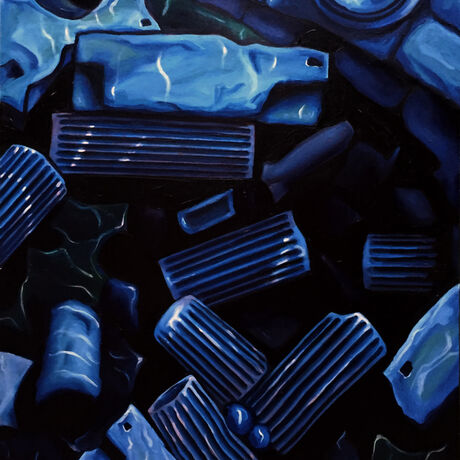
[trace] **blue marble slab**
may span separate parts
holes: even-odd
[[[384,373],[392,386],[396,400],[406,415],[420,424],[427,422],[442,405],[450,394],[459,386],[459,284],[449,290],[416,324]]]
[[[235,212],[233,201],[233,190],[231,189],[223,193],[211,197],[193,206],[182,210],[177,213],[177,217],[179,224],[184,231],[189,234],[194,234],[207,229],[234,216]]]
[[[142,117],[134,115],[128,117],[106,114],[59,113],[53,115],[53,129],[50,156],[63,174],[83,174],[121,176],[134,176],[164,178],[181,178],[206,180],[225,179],[246,179],[252,177],[253,169],[255,141],[254,126],[250,124],[238,123],[220,123],[205,121],[182,121]]]
[[[141,459],[148,460],[175,460],[174,456],[166,449],[162,441],[154,430],[135,406],[130,405],[122,417],[113,424],[107,432],[107,436],[112,443],[124,454],[127,460],[137,460]]]
[[[216,405],[196,379],[192,376],[187,376],[163,393],[150,407],[149,412],[157,428],[171,451],[178,460],[209,460],[222,459],[243,460],[256,458],[252,452],[230,431]]]
[[[32,363],[30,360],[7,352],[0,352],[0,426],[8,426],[13,428],[17,427],[14,405],[16,395],[20,385],[25,375]]]
[[[346,391],[386,354],[386,346],[376,331],[366,318],[359,313],[344,315],[330,313],[308,333],[271,373],[267,375],[242,404],[251,409],[258,423],[266,426],[270,432],[272,448],[284,455],[291,450],[329,406]]]
[[[46,216],[58,202],[62,200],[67,192],[64,181],[42,154],[32,149],[21,145],[12,145],[3,155],[0,159],[0,268],[11,255]]]
[[[437,240],[433,237],[415,234],[369,234],[364,247],[362,260],[363,278],[364,288],[374,291],[405,292],[428,292],[433,289],[436,281],[436,275],[439,268],[439,257]]]
[[[174,300],[186,295],[193,295],[209,306],[240,297],[297,277],[310,271],[310,264],[305,239],[296,225],[291,211],[280,214],[161,259],[159,263]]]
[[[71,391],[81,393],[96,398],[101,390],[100,367],[100,347],[101,335],[99,319],[91,308],[75,300],[70,300],[55,307],[51,313],[50,331],[47,339],[41,373],[37,383],[36,401],[40,402],[61,391]]]
[[[266,357],[246,339],[203,304],[192,296],[186,296],[173,304],[162,317],[156,326],[154,334],[157,341],[170,353],[211,392],[215,401],[225,404],[241,400],[263,376],[267,369]]]
[[[104,33],[92,33],[80,36],[75,55],[76,65],[73,96],[74,109],[81,110],[118,109],[131,110],[144,110],[160,112],[172,112],[229,117],[242,117],[255,116],[261,112],[264,104],[274,86],[279,83],[293,83],[304,85],[328,81],[328,54],[319,51],[300,47],[280,48],[256,44],[241,46],[223,37],[212,35],[164,35],[160,34],[142,35],[116,35]],[[100,70],[95,76],[88,70],[95,66]],[[183,78],[183,70],[187,69],[187,78]]]

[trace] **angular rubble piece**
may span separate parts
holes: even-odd
[[[130,405],[124,415],[116,422],[112,426],[107,432],[107,436],[112,443],[124,454],[127,460],[137,460],[141,459],[150,460],[175,460],[174,456],[166,449],[163,443],[155,431],[135,406]]]
[[[55,307],[51,313],[50,331],[47,340],[41,374],[37,382],[36,402],[41,402],[54,394],[63,391],[72,391],[96,398],[101,391],[100,368],[100,348],[101,334],[99,321],[97,316],[91,308],[75,300],[70,300]]]
[[[49,154],[63,174],[89,174],[100,175],[213,180],[218,179],[246,179],[252,177],[255,139],[253,125],[241,123],[218,123],[206,121],[182,121],[141,117],[136,115],[122,116],[107,114],[58,113],[53,115],[53,135]]]
[[[432,290],[435,284],[439,261],[438,243],[436,238],[417,234],[369,234],[364,247],[362,260],[363,278],[364,287],[369,290],[378,291],[425,292]]]
[[[140,35],[116,35],[105,33],[92,33],[79,36],[75,58],[76,68],[73,91],[73,105],[76,110],[95,110],[110,109],[186,113],[195,115],[229,117],[257,117],[275,85],[282,83],[294,83],[301,86],[328,81],[328,54],[319,51],[300,47],[282,48],[256,44],[241,46],[223,37],[211,35],[164,35],[160,34]],[[89,70],[95,66],[100,70],[98,76]],[[183,77],[183,68],[187,69],[187,78]]]
[[[0,352],[0,426],[8,426],[13,428],[17,427],[14,405],[16,395],[19,387],[25,375],[32,363],[30,360],[7,352]]]
[[[243,296],[302,275],[310,271],[310,265],[307,246],[304,238],[294,221],[292,212],[288,211],[277,215],[164,258],[159,261],[164,277],[174,299],[190,294],[210,306]]]
[[[373,449],[372,460],[430,460],[449,460],[446,451],[447,450],[446,446],[439,449],[428,452],[416,452],[416,453],[404,451],[395,446],[385,437],[378,434],[374,442]]]
[[[279,201],[289,190],[290,186],[303,179],[318,168],[346,150],[352,139],[354,134],[353,128],[346,120],[333,126],[321,130],[308,138],[299,144],[290,152],[284,157],[276,163],[264,163],[262,175],[262,179],[267,185],[272,193],[274,200]]]
[[[90,451],[85,452],[80,458],[79,460],[110,460],[110,458],[103,450],[98,448]]]
[[[164,392],[150,407],[149,412],[158,430],[177,460],[209,460],[222,459],[243,460],[256,458],[250,450],[230,431],[216,405],[193,376],[187,376]]]
[[[57,203],[63,199],[66,193],[66,187],[63,179],[40,153],[30,148],[19,145],[12,145],[0,159],[0,267],[46,216]]]
[[[270,432],[272,445],[277,451],[283,454],[288,453],[329,406],[346,391],[378,361],[386,354],[386,348],[381,338],[366,318],[359,313],[344,315],[330,313],[310,331],[277,367],[269,374],[263,380],[242,403],[251,410],[258,423],[266,426]]]
[[[207,199],[191,207],[182,210],[177,213],[178,223],[184,231],[189,234],[194,234],[207,229],[232,217],[236,214],[233,203],[233,189],[230,190]]]
[[[241,400],[263,376],[267,369],[266,357],[247,340],[204,305],[192,296],[186,296],[173,304],[159,321],[155,329],[155,339],[205,386],[212,393],[214,400],[226,404]]]
[[[427,422],[443,404],[451,393],[458,387],[459,381],[459,284],[449,290],[418,322],[411,331],[407,340],[399,350],[393,360],[384,373],[392,385],[396,400],[406,415],[420,424]]]

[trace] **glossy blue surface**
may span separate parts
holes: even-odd
[[[407,84],[396,76],[391,68],[386,68],[379,64],[370,60],[364,55],[351,50],[340,49],[335,55],[335,62],[338,69],[353,86],[371,100],[384,107],[389,108],[397,107],[401,103],[408,92],[409,88]]]
[[[46,344],[41,373],[37,383],[36,401],[40,402],[58,392],[63,391],[73,391],[97,398],[101,390],[100,369],[100,347],[101,335],[99,319],[91,308],[75,300],[70,300],[57,306],[52,310],[49,335]]]
[[[431,0],[431,8],[434,13],[440,18],[444,21],[454,26],[460,31],[460,3],[456,0]]]
[[[46,216],[51,210],[66,195],[66,189],[64,181],[40,152],[21,145],[12,145],[3,155],[0,159],[0,268],[9,257]]]
[[[234,216],[235,212],[233,201],[233,189],[207,199],[191,207],[182,210],[178,212],[177,216],[179,224],[184,231],[189,234],[194,234],[209,228]]]
[[[392,385],[396,400],[406,415],[420,424],[425,423],[442,405],[450,394],[459,386],[459,284],[449,290],[416,324],[410,333],[407,340],[398,351],[393,360],[384,373]]]
[[[112,425],[107,432],[107,436],[110,440],[125,456],[126,460],[137,460],[141,459],[148,460],[174,460],[174,456],[166,449],[163,443],[155,431],[135,406],[130,405],[124,415]]]
[[[251,430],[248,437],[251,446],[256,449],[264,449],[268,447],[270,443],[270,434],[267,428],[263,425],[255,425]]]
[[[13,428],[17,427],[14,405],[16,394],[22,381],[24,376],[33,362],[20,356],[5,352],[0,352],[0,426],[8,426]]]
[[[307,84],[327,81],[328,75],[328,55],[319,51],[299,47],[287,48],[270,47],[257,44],[241,46],[223,37],[211,35],[118,35],[99,33],[92,33],[79,37],[76,54],[76,71],[74,83],[73,103],[76,110],[95,110],[105,108],[143,110],[166,112],[183,112],[206,115],[234,116],[251,116],[259,113],[276,83],[285,82]],[[84,72],[91,64],[101,68],[101,82]],[[187,78],[183,78],[183,70],[187,68]]]
[[[243,337],[208,308],[192,296],[186,296],[173,304],[162,317],[155,328],[155,339],[189,371],[199,379],[201,383],[211,390],[215,400],[226,404],[230,402],[240,400],[262,377],[266,371],[267,366],[265,356],[252,345]]]
[[[433,288],[435,281],[435,275],[439,265],[437,243],[436,238],[415,234],[369,234],[364,247],[362,262],[364,288],[374,291],[426,292]]]
[[[50,156],[64,174],[80,174],[200,179],[206,180],[221,179],[244,179],[252,177],[255,138],[253,125],[237,123],[220,123],[201,121],[185,121],[145,118],[133,115],[128,117],[113,116],[109,114],[89,115],[77,113],[53,114],[53,132],[50,150]]]
[[[243,406],[241,404],[233,403],[226,408],[226,416],[225,420],[227,425],[231,431],[240,436],[248,434],[253,426],[253,420],[252,416],[248,410]]]
[[[396,55],[397,59],[407,73],[418,79],[423,83],[437,90],[447,98],[460,105],[460,61],[458,57],[460,46],[460,36],[431,18],[425,18],[416,24],[406,37]]]
[[[307,246],[304,238],[295,223],[291,212],[285,212],[193,247],[161,259],[159,263],[168,286],[174,299],[191,294],[210,306],[243,296],[302,275],[310,271],[310,265]]]
[[[0,101],[5,102],[20,111],[29,111],[51,84],[53,80],[49,78],[60,66],[61,54],[66,46],[73,44],[77,33],[92,30],[112,30],[116,31],[157,30],[158,26],[148,12],[142,0],[103,0],[94,11],[79,20],[64,19],[53,14],[42,7],[34,0],[3,0],[0,4],[0,28],[2,32],[2,52],[0,56],[0,69],[12,60],[17,71],[13,73],[0,73]],[[142,26],[141,22],[142,18],[150,18],[151,26]],[[34,85],[33,97],[28,93]],[[21,21],[8,20],[10,18],[21,18]],[[27,23],[37,25],[36,27],[27,27]],[[75,4],[71,4],[74,12]]]
[[[110,457],[101,449],[93,449],[95,450],[85,452],[80,458],[80,460],[110,460]]]
[[[262,175],[262,180],[266,183],[270,190],[275,201],[279,201],[289,190],[292,185],[304,179],[322,165],[344,152],[350,144],[354,134],[353,128],[349,123],[345,121],[330,127],[322,129],[299,144],[284,157],[276,163],[264,163]]]
[[[282,454],[289,452],[328,407],[360,378],[379,360],[386,354],[386,347],[379,335],[365,317],[358,313],[343,315],[330,313],[308,333],[286,357],[256,388],[243,403],[251,408],[258,423],[265,424],[270,433],[272,446]]]
[[[216,405],[193,376],[188,376],[170,388],[158,398],[150,408],[149,412],[158,430],[177,459],[188,460],[204,460],[227,459],[237,460],[256,459],[251,451],[230,431]]]

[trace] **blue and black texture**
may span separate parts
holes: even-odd
[[[344,315],[331,313],[312,329],[276,368],[268,374],[245,400],[242,404],[251,409],[258,423],[268,428],[272,445],[279,453],[288,453],[329,406],[346,391],[386,354],[386,347],[380,336],[366,318],[359,313]]]
[[[3,155],[0,159],[0,268],[24,240],[48,214],[58,202],[62,200],[66,194],[66,187],[63,179],[54,169],[44,156],[32,149],[21,145],[12,145]]]
[[[159,397],[150,408],[149,412],[160,434],[177,460],[209,460],[222,459],[243,460],[256,458],[252,452],[230,431],[214,401],[210,397],[196,379],[192,376],[188,376],[174,385]]]
[[[186,296],[173,304],[162,317],[155,329],[155,338],[171,354],[206,387],[212,392],[215,400],[224,404],[241,400],[265,374],[267,367],[265,356],[235,330],[199,301],[192,296]]]
[[[295,223],[291,212],[285,212],[259,222],[162,259],[159,262],[170,291],[175,299],[191,294],[210,306],[243,296],[302,275],[310,271],[310,263],[305,239]]]
[[[439,252],[436,238],[423,235],[411,234],[369,234],[364,247],[362,263],[364,288],[375,291],[427,292],[435,286],[439,263]]]
[[[52,311],[49,332],[40,376],[37,383],[36,401],[39,403],[54,395],[63,392],[75,392],[94,398],[98,397],[101,390],[100,367],[100,351],[101,333],[99,319],[95,312],[89,307],[75,300],[70,300],[55,307]]]
[[[91,115],[75,113],[53,114],[53,132],[50,153],[52,159],[63,174],[80,174],[122,176],[138,176],[156,178],[199,179],[204,180],[227,179],[246,179],[252,177],[254,154],[254,125],[239,123],[219,123],[208,121],[181,121],[134,116],[124,117],[107,114]]]

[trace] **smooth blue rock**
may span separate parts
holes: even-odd
[[[150,460],[175,460],[173,455],[167,450],[158,435],[135,406],[130,405],[124,415],[117,421],[112,426],[107,432],[107,436],[112,443],[124,454],[127,460],[137,460],[141,459]]]
[[[187,295],[193,295],[210,306],[243,296],[297,277],[310,271],[310,265],[307,246],[304,238],[295,223],[291,212],[285,212],[277,215],[164,258],[159,261],[164,277],[174,299]]]
[[[230,430],[236,434],[242,436],[248,434],[253,426],[253,419],[251,414],[245,407],[240,404],[235,403],[228,406],[226,410],[226,423]]]
[[[365,317],[358,313],[343,315],[330,313],[308,333],[277,367],[269,373],[245,400],[243,404],[252,410],[257,423],[265,425],[270,432],[271,443],[275,450],[282,454],[289,452],[330,405],[346,391],[386,354],[386,347],[379,335]]]
[[[20,356],[5,352],[0,352],[0,426],[8,426],[13,428],[17,427],[14,405],[16,395],[24,376],[33,362]]]
[[[215,400],[227,404],[234,401],[239,401],[265,374],[267,367],[265,356],[235,330],[222,320],[208,308],[192,296],[186,296],[173,304],[162,317],[158,323],[154,332],[156,340],[205,386],[212,392]]]
[[[439,18],[455,27],[460,31],[460,3],[456,0],[431,0],[431,9]]]
[[[264,449],[268,447],[270,443],[270,434],[267,428],[263,425],[255,425],[251,430],[248,437],[250,445],[254,448],[259,450],[260,449]]]
[[[0,69],[12,62],[17,70],[13,72],[0,73],[3,77],[0,83],[0,102],[5,102],[21,112],[30,110],[39,98],[49,87],[53,80],[55,70],[60,69],[60,60],[65,61],[61,55],[65,47],[73,44],[77,33],[92,30],[110,30],[120,32],[147,30],[157,30],[158,26],[149,14],[142,0],[103,0],[96,9],[78,21],[59,17],[44,8],[35,0],[3,0],[0,4],[0,28],[2,32],[2,52],[0,56]],[[39,95],[35,94],[30,102],[26,93],[33,87],[38,88]],[[151,26],[143,26],[141,20],[145,18],[150,18]],[[21,18],[21,20],[11,20],[11,18]]]
[[[416,24],[406,37],[396,54],[397,59],[407,73],[418,79],[423,83],[436,89],[447,98],[460,106],[460,61],[458,57],[460,46],[460,36],[434,20],[430,18],[425,18]]]
[[[299,144],[284,157],[276,163],[264,163],[262,174],[262,179],[268,186],[276,203],[289,191],[290,187],[301,180],[305,180],[307,176],[317,170],[320,166],[325,164],[345,151],[353,138],[354,132],[353,127],[346,121],[321,130],[308,138]]]
[[[67,192],[64,181],[42,154],[32,149],[19,145],[12,145],[3,155],[0,159],[0,268],[11,255],[46,216],[58,202],[62,200]]]
[[[99,114],[62,113],[53,115],[53,130],[50,155],[57,166],[64,174],[82,174],[120,176],[135,176],[161,178],[179,178],[207,180],[224,179],[246,179],[252,177],[253,171],[255,140],[253,125],[233,122],[223,123],[204,121],[184,121],[141,117],[133,115],[128,117],[118,116],[105,113]]]
[[[459,284],[449,290],[415,325],[406,341],[399,350],[393,360],[384,373],[391,383],[396,400],[406,415],[420,424],[427,422],[443,404],[451,393],[455,391],[459,383]]]
[[[193,206],[182,210],[177,213],[177,217],[179,224],[184,231],[189,234],[194,234],[207,229],[234,216],[235,212],[233,201],[233,190],[231,189],[223,193],[211,197]]]
[[[352,50],[340,49],[335,55],[335,64],[340,72],[356,89],[374,102],[386,108],[395,108],[401,103],[408,92],[409,88],[406,83],[396,76],[394,72],[378,63],[371,61],[363,55]]]
[[[250,450],[230,431],[216,405],[193,376],[188,376],[174,385],[159,397],[149,409],[149,413],[166,443],[177,459],[188,460],[209,460],[222,459],[243,460],[256,458]]]
[[[99,319],[91,308],[75,300],[70,300],[55,307],[51,313],[50,329],[46,344],[41,373],[37,383],[36,401],[40,402],[61,391],[72,391],[96,398],[101,390],[100,367],[100,347],[101,335]]]
[[[80,36],[75,57],[76,63],[73,98],[74,107],[79,110],[122,109],[144,110],[160,112],[176,112],[228,117],[240,117],[255,116],[261,112],[264,103],[275,85],[279,83],[294,83],[305,85],[326,81],[328,77],[328,55],[322,52],[301,47],[279,48],[256,44],[241,46],[223,37],[211,35],[164,35],[160,34],[142,35],[116,35],[104,33],[93,33]],[[99,79],[86,71],[95,65],[98,69]],[[187,72],[187,78],[182,77],[185,68]]]
[[[416,88],[409,94],[402,111],[404,122],[408,130],[435,154],[440,163],[439,169],[435,172],[435,176],[441,184],[452,206],[458,208],[459,199],[458,194],[459,187],[460,161],[458,153],[460,149],[460,136],[458,128],[460,124],[460,115],[434,95],[420,88]]]
[[[436,281],[436,275],[439,268],[439,257],[437,240],[433,237],[415,234],[369,234],[364,247],[362,260],[363,278],[364,287],[369,290],[376,291],[403,292],[427,292],[433,289]]]
[[[106,316],[118,324],[121,329],[132,331],[137,330],[139,326],[138,311],[138,299],[139,295],[137,287],[134,285],[111,277],[106,283],[103,288],[100,299],[100,303]]]
[[[110,460],[110,457],[101,449],[93,449],[95,450],[85,452],[80,458],[80,460]]]

